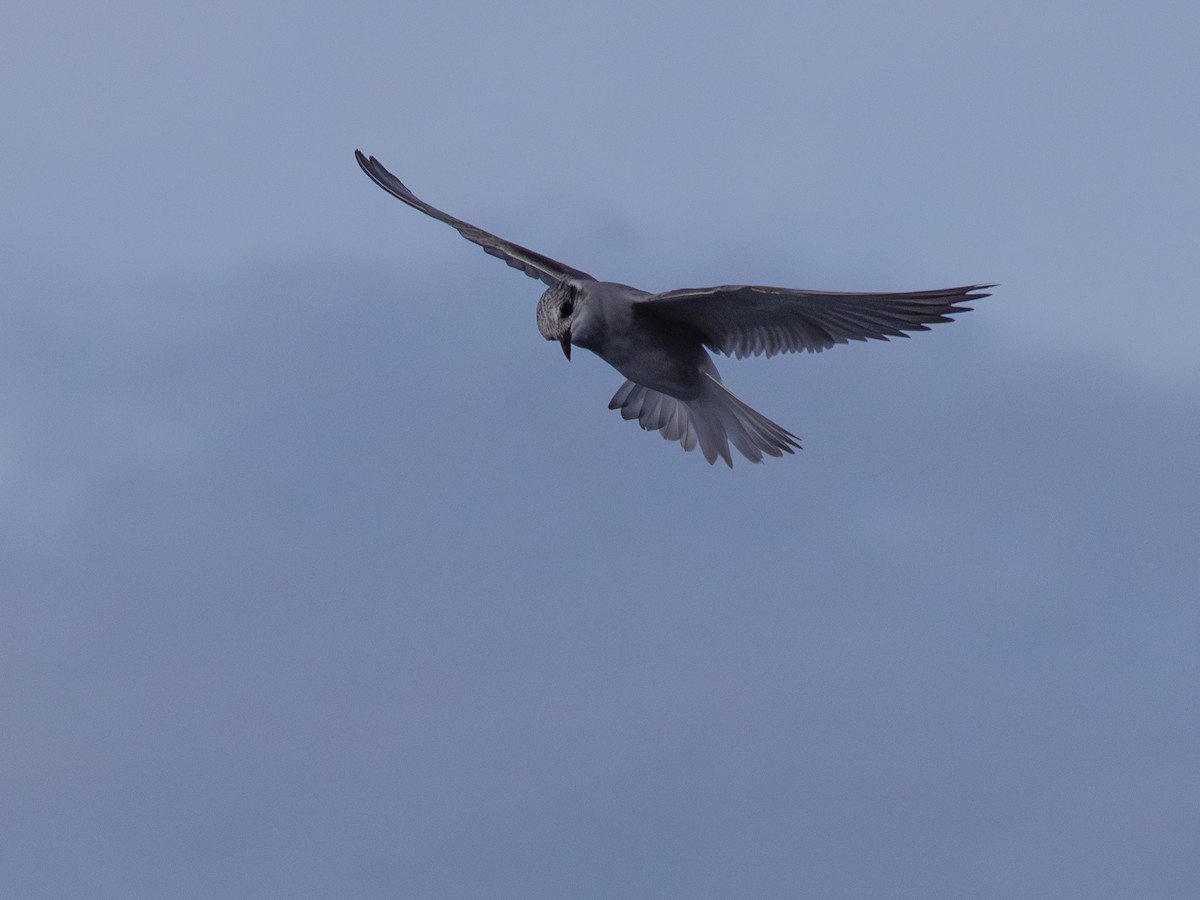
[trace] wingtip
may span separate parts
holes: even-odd
[[[411,191],[400,179],[391,172],[374,156],[369,156],[356,149],[355,157],[362,170],[378,185],[395,196],[411,205],[421,206]]]
[[[383,172],[388,174],[386,168],[372,155],[364,154],[361,150],[355,149],[355,157],[360,166],[368,173],[373,175]]]
[[[355,158],[360,167],[365,173],[374,178],[372,168],[373,158],[369,158],[358,149],[355,149]]]
[[[955,289],[950,304],[950,310],[955,313],[972,311],[974,307],[962,306],[960,304],[981,300],[992,296],[990,289],[998,286],[997,283],[980,283]],[[953,321],[949,319],[940,319],[936,321]]]

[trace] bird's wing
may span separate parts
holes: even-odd
[[[355,155],[360,167],[378,186],[410,206],[453,227],[465,238],[483,248],[485,252],[503,260],[509,265],[551,286],[567,278],[594,280],[590,275],[514,243],[510,242],[439,210],[418,198],[374,157],[367,157],[356,149]]]
[[[760,286],[732,285],[703,289],[683,289],[652,295],[639,302],[641,310],[663,320],[695,328],[708,348],[735,357],[805,351],[818,352],[848,340],[887,339],[891,337],[908,337],[904,332],[928,330],[927,324],[951,321],[950,315],[971,310],[960,304],[990,296],[984,292],[992,283],[935,290],[894,293],[843,293],[797,290]]]

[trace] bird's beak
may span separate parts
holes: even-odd
[[[560,340],[560,343],[565,356],[569,363],[571,357],[571,335],[569,329]]]

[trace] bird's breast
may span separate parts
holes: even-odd
[[[602,346],[593,351],[630,380],[679,399],[688,399],[697,395],[703,386],[702,371],[706,365],[712,365],[699,339],[688,332],[632,310],[628,317],[608,324]]]

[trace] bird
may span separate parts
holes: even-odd
[[[973,308],[962,304],[986,298],[993,283],[912,292],[862,293],[803,290],[753,285],[728,285],[654,293],[595,277],[461,220],[421,200],[374,157],[355,150],[356,162],[377,186],[409,206],[456,229],[462,237],[546,286],[536,307],[536,325],[545,340],[558,342],[569,363],[573,345],[593,352],[626,378],[609,403],[610,409],[692,452],[698,446],[710,466],[719,458],[733,468],[730,444],[746,459],[755,463],[801,449],[800,439],[742,401],[725,387],[709,351],[737,358],[793,352],[819,352],[842,343],[903,337]]]

